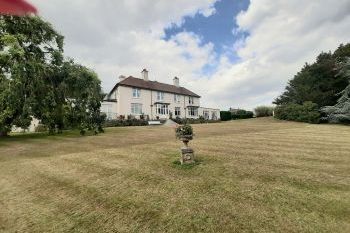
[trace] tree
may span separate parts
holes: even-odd
[[[350,58],[346,58],[348,59],[341,63],[339,67],[339,71],[337,75],[348,79],[349,83],[347,87],[340,93],[341,95],[337,102],[334,106],[327,106],[321,109],[327,116],[326,118],[329,122],[334,123],[350,123]]]
[[[35,105],[36,101],[44,96],[48,99],[48,96],[52,97],[54,93],[47,93],[45,82],[50,82],[54,71],[61,65],[63,58],[63,37],[54,30],[49,23],[45,22],[38,17],[21,17],[0,15],[0,135],[6,135],[11,129],[13,125],[25,128],[28,127],[32,119],[32,109],[39,106]]]
[[[333,54],[331,52],[325,53],[321,53],[317,58],[315,63],[311,64],[305,64],[301,71],[296,74],[293,79],[288,82],[285,92],[274,101],[275,104],[279,105],[292,103],[300,105],[307,101],[311,101],[320,107],[333,105],[337,102],[337,98],[336,94],[343,90],[347,86],[348,82],[346,78],[342,76],[338,76],[336,68],[338,62],[344,60],[346,56],[350,56],[350,44],[345,45],[341,45],[335,50]]]
[[[71,60],[64,63],[63,68],[64,83],[63,94],[65,101],[66,99],[65,110],[66,112],[64,120],[66,126],[73,128],[79,128],[81,133],[84,134],[86,130],[92,130],[96,134],[99,132],[103,132],[102,125],[105,118],[100,111],[101,103],[104,95],[101,90],[100,81],[95,72],[83,66],[76,64]]]
[[[254,109],[255,115],[257,117],[263,117],[272,116],[273,114],[274,107],[268,106],[259,106]]]

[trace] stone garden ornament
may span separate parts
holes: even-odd
[[[195,162],[194,157],[194,153],[193,149],[188,146],[189,141],[193,139],[193,130],[191,125],[187,124],[183,125],[178,126],[175,130],[176,132],[176,138],[180,139],[184,144],[185,145],[181,148],[181,152],[180,163],[183,164],[190,164]]]

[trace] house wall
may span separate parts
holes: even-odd
[[[196,97],[193,97],[194,103],[189,105],[189,96],[180,95],[179,102],[174,102],[174,94],[170,93],[164,92],[164,97],[163,101],[157,101],[157,91],[142,89],[140,89],[140,98],[133,98],[133,88],[125,86],[119,86],[115,92],[110,95],[112,96],[116,96],[116,102],[114,106],[111,102],[103,101],[101,111],[107,114],[108,110],[112,108],[113,110],[113,116],[123,115],[126,117],[131,114],[131,103],[137,103],[142,104],[142,111],[144,115],[148,115],[151,119],[155,119],[157,116],[161,119],[165,118],[169,118],[169,115],[161,115],[157,114],[156,109],[156,103],[160,103],[169,104],[168,107],[169,112],[172,112],[173,117],[175,117],[175,107],[180,107],[181,118],[198,118],[199,114],[196,116],[188,116],[188,106],[190,105],[198,107],[200,106],[200,98]],[[135,117],[137,118],[140,116],[136,115]],[[115,110],[117,114],[114,114]]]
[[[204,117],[205,119],[212,120],[219,120],[220,118],[220,109],[216,109],[210,108],[200,107],[199,110],[199,115]],[[206,112],[208,115],[205,114]],[[208,119],[207,117],[208,116]]]

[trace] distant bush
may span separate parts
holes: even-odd
[[[288,104],[277,106],[275,109],[275,116],[277,119],[295,121],[311,123],[319,123],[320,121],[320,116],[321,116],[318,109],[318,105],[309,101],[303,103],[303,105],[295,104]]]
[[[48,131],[48,130],[47,126],[46,126],[42,124],[38,124],[35,128],[35,132],[44,132]]]
[[[220,111],[220,117],[222,121],[227,121],[232,119],[231,112],[229,111]]]
[[[273,114],[274,107],[268,106],[259,106],[254,109],[255,115],[257,117],[265,117],[272,116]]]
[[[244,109],[240,109],[232,113],[231,114],[231,119],[235,120],[236,119],[244,119],[253,118],[254,115],[252,111],[242,110]]]
[[[132,118],[134,119],[114,120],[106,120],[104,123],[103,127],[115,127],[132,126],[143,126],[148,125],[148,121],[143,119],[138,119]]]
[[[192,119],[180,118],[178,117],[174,119],[171,119],[178,124],[195,124],[212,123],[216,123],[221,121],[219,120],[207,120],[203,118],[205,117],[200,117],[197,119]]]

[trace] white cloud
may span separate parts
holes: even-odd
[[[168,41],[163,40],[164,29],[172,24],[181,25],[185,16],[192,16],[198,13],[208,16],[215,13],[213,6],[214,0],[180,0],[174,1],[152,0],[145,1],[133,0],[96,0],[92,1],[76,0],[72,1],[64,0],[49,1],[45,0],[31,0],[38,7],[41,15],[52,23],[65,37],[65,49],[67,54],[83,64],[92,67],[103,81],[103,86],[106,91],[116,83],[119,74],[139,76],[142,68],[149,68],[150,78],[169,83],[174,75],[180,77],[180,83],[201,95],[203,105],[225,108],[231,107],[241,107],[252,108],[259,104],[269,104],[283,90],[286,83],[301,67],[306,62],[313,61],[316,55],[322,51],[334,50],[339,44],[349,42],[350,34],[350,0],[342,0],[305,1],[299,0],[251,0],[248,10],[237,15],[237,27],[233,32],[247,31],[250,36],[244,40],[238,40],[228,51],[234,50],[240,56],[240,63],[232,64],[225,54],[215,54],[211,43],[203,45],[201,37],[190,32],[183,32],[174,36]],[[216,72],[208,76],[201,77],[201,69],[207,64],[219,64]]]
[[[218,72],[211,77],[204,86],[211,87],[215,86],[203,100],[210,105],[217,103],[224,107],[234,106],[252,108],[260,104],[271,104],[272,100],[282,92],[288,80],[292,78],[305,62],[312,62],[320,52],[334,50],[341,43],[350,42],[350,0],[335,1],[331,0],[317,1],[311,1],[295,0],[291,1],[261,0],[251,0],[249,8],[245,12],[241,12],[237,17],[238,30],[247,31],[249,35],[244,42],[238,41],[234,45],[241,61],[239,64],[225,64],[218,68]]]

